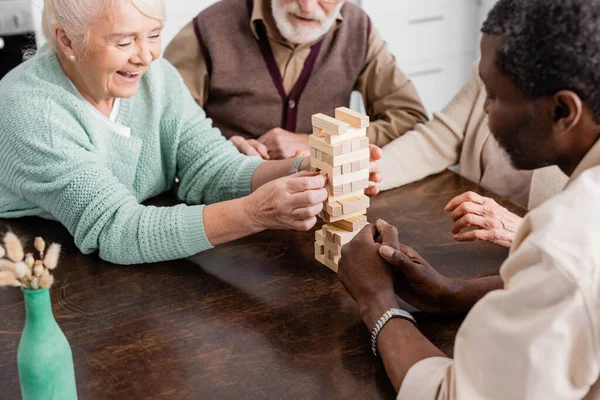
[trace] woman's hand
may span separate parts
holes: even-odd
[[[264,184],[253,193],[244,199],[244,208],[245,212],[258,230],[269,229],[292,229],[300,231],[309,231],[317,221],[316,215],[322,210],[324,201],[328,198],[328,193],[324,187],[326,180],[322,174],[312,172],[303,171],[288,177],[280,178]]]
[[[445,211],[450,212],[454,223],[452,230],[454,234],[454,239],[458,241],[470,241],[483,240],[491,242],[504,247],[510,247],[523,218],[512,213],[505,208],[501,206],[492,199],[485,197],[473,192],[467,192],[454,198],[445,206]],[[463,232],[464,228],[475,227],[480,229],[471,230]]]

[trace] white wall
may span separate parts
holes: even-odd
[[[41,16],[44,0],[31,0],[36,30],[36,41],[38,47],[42,45],[45,41],[45,40],[41,31]]]
[[[162,36],[163,49],[175,37],[177,33],[197,15],[201,11],[219,0],[165,0],[167,18]]]

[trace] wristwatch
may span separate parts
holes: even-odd
[[[371,334],[371,348],[375,357],[379,357],[377,349],[377,342],[379,334],[385,325],[390,319],[395,318],[400,318],[405,319],[411,322],[416,326],[416,321],[412,315],[406,311],[396,308],[391,308],[382,315],[377,322],[373,328]]]

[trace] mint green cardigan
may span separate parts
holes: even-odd
[[[61,68],[55,55],[46,44],[35,56],[12,71],[0,81],[0,218],[36,216],[60,221],[72,234],[79,249],[86,254],[98,251],[102,259],[119,264],[147,263],[186,257],[211,248],[203,227],[203,205],[248,195],[251,190],[251,177],[262,159],[241,155],[220,133],[193,99],[176,70],[164,59],[156,60],[140,81],[138,92],[131,98],[122,100],[118,122],[131,128],[131,137],[126,137],[112,131],[80,98]],[[139,203],[172,188],[177,177],[181,182],[178,195],[186,204],[169,207],[144,206]]]

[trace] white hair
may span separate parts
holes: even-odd
[[[163,21],[165,18],[165,13],[164,0],[44,0],[44,6],[42,16],[42,30],[46,39],[56,52],[58,48],[55,35],[55,26],[60,26],[75,46],[85,49],[88,47],[89,37],[89,27],[100,18],[104,17],[120,9],[126,2],[130,2],[143,14],[151,18]]]

